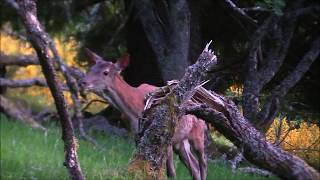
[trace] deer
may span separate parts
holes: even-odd
[[[119,110],[122,113],[129,119],[131,129],[134,133],[138,133],[139,118],[144,110],[145,104],[145,96],[159,88],[148,84],[142,84],[137,87],[133,87],[123,80],[121,73],[129,64],[129,54],[125,55],[120,58],[114,63],[105,60],[95,53],[88,49],[85,49],[86,53],[91,66],[86,74],[83,78],[80,83],[83,88],[99,95],[103,94],[103,98],[112,106]],[[207,127],[204,121],[193,115],[188,114],[181,117],[176,125],[171,144],[167,149],[167,158],[166,162],[167,174],[170,177],[175,177],[176,175],[173,159],[173,151],[177,152],[181,160],[188,169],[194,180],[205,180],[207,173],[207,162],[205,154],[205,144],[204,146],[205,131]],[[198,158],[197,158],[192,154],[191,146],[195,152]]]

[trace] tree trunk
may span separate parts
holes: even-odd
[[[185,99],[187,95],[185,93],[203,82],[207,77],[207,73],[216,63],[216,56],[208,48],[209,44],[208,44],[198,59],[197,63],[189,67],[181,81],[179,82],[178,86],[172,89],[168,86],[166,89],[160,89],[169,92],[160,102],[160,104],[153,106],[145,112],[140,121],[143,127],[140,136],[137,148],[132,160],[129,165],[129,172],[135,175],[138,175],[144,179],[164,179],[164,166],[163,168],[167,153],[166,149],[171,143],[171,139],[173,135],[176,122],[180,116],[178,108],[183,99]],[[143,125],[143,122],[147,122],[147,125]]]
[[[65,158],[64,165],[68,168],[70,176],[73,179],[81,180],[84,179],[78,160],[77,153],[77,141],[74,136],[73,127],[69,116],[67,110],[67,106],[61,88],[58,84],[56,73],[54,68],[53,63],[50,57],[49,48],[50,42],[48,34],[44,31],[36,16],[37,11],[35,2],[31,0],[20,0],[16,2],[18,3],[8,1],[17,11],[28,33],[28,37],[38,56],[41,67],[52,95],[54,99],[58,114],[59,114],[61,126],[62,126],[62,138],[64,142]]]
[[[5,78],[6,72],[6,66],[5,65],[1,65],[0,63],[0,76],[1,80],[3,78]],[[0,95],[5,94],[6,90],[6,87],[1,85],[0,83]]]
[[[153,58],[155,58],[163,80],[166,81],[174,79],[178,79],[182,77],[185,69],[189,64],[188,57],[189,53],[190,29],[190,12],[188,3],[186,0],[164,1],[154,1],[143,0],[139,1],[132,1],[133,13],[138,16],[145,35],[148,42],[154,55]],[[134,44],[141,43],[136,40]],[[133,17],[132,22],[137,20]],[[132,35],[136,37],[136,34]],[[137,52],[131,52],[135,54]]]

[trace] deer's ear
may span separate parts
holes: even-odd
[[[126,68],[129,64],[130,60],[130,58],[129,54],[126,54],[124,55],[120,58],[117,60],[116,65],[120,70],[122,70]]]
[[[89,63],[92,65],[96,64],[98,60],[99,60],[102,58],[95,53],[90,50],[91,49],[85,48],[85,51],[88,58]]]

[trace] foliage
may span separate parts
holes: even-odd
[[[29,88],[7,89],[7,95],[17,100],[19,99],[25,101],[31,106],[34,111],[39,112],[44,107],[48,107],[53,109],[53,101],[52,97],[48,88],[34,86]],[[54,40],[58,51],[65,63],[69,66],[74,66],[83,70],[85,68],[81,66],[76,62],[77,57],[76,54],[78,45],[74,39],[65,39],[61,37],[56,37]],[[7,55],[30,55],[35,53],[33,49],[28,42],[25,42],[3,34],[1,34],[1,51]],[[43,77],[43,75],[40,66],[34,65],[24,67],[7,67],[8,72],[7,74],[8,78],[13,79],[29,79],[37,77]],[[104,107],[100,104],[94,103],[91,108],[97,111],[101,110]],[[65,93],[66,100],[69,104],[72,102],[70,93]],[[91,94],[87,97],[89,101],[95,99],[99,99],[96,95]],[[61,74],[58,74],[62,81],[63,78]]]
[[[300,122],[294,121],[287,121],[285,116],[282,121],[281,135],[280,140],[283,138],[288,131],[290,127],[294,127],[283,141],[281,144],[282,148],[300,157],[316,168],[320,170],[320,158],[319,154],[320,150],[320,128],[316,124],[312,124],[304,121]],[[275,132],[279,126],[281,121],[277,118],[274,122],[270,128],[267,133],[267,139],[271,142],[275,142],[276,137]]]
[[[283,8],[285,7],[286,3],[284,0],[259,0],[261,1],[257,1],[256,4],[258,6],[269,9],[273,11],[278,15],[282,15],[283,13]]]
[[[290,128],[293,128],[285,138],[281,144],[282,148],[289,151],[305,160],[312,165],[318,169],[320,169],[320,158],[318,153],[320,150],[320,130],[319,123],[314,123],[319,121],[319,116],[318,118],[308,115],[310,119],[306,116],[302,116],[303,112],[292,112],[283,109],[286,115],[282,120],[281,136],[280,139],[284,139],[283,138]],[[227,97],[240,102],[242,95],[243,87],[238,85],[232,85],[227,89],[225,93]],[[280,118],[283,117],[278,116],[273,123],[266,134],[267,140],[271,142],[275,142],[276,138],[276,132],[280,125]],[[223,137],[215,137],[215,141],[219,141],[224,143],[229,144]]]
[[[18,122],[10,121],[0,113],[1,121],[1,179],[67,179],[67,172],[63,165],[63,153],[62,142],[60,138],[60,130],[55,125],[51,125],[47,133],[32,129]],[[79,148],[78,153],[82,168],[87,179],[132,179],[126,175],[126,168],[134,149],[134,144],[131,139],[122,138],[112,135],[98,135],[96,137],[99,143],[103,144],[104,150],[98,149],[87,142],[79,139]],[[232,173],[229,167],[220,162],[209,162],[208,179],[218,179],[227,180],[236,179],[242,180],[255,179],[259,180],[266,179],[272,180],[276,177],[266,178],[254,175],[246,174],[238,172]],[[191,179],[186,169],[183,164],[179,162],[178,157],[175,157],[175,164],[177,168],[177,179]]]

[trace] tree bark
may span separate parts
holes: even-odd
[[[320,174],[314,169],[299,158],[266,141],[265,137],[258,131],[243,117],[234,103],[213,92],[209,92],[203,89],[200,98],[196,98],[197,105],[190,106],[190,102],[182,107],[186,110],[186,113],[191,113],[211,124],[221,133],[235,144],[239,148],[243,148],[245,158],[257,166],[268,170],[284,179],[313,179],[315,180],[320,178]],[[196,91],[195,97],[198,96]]]
[[[233,142],[238,148],[243,149],[246,159],[258,166],[272,172],[282,178],[287,179],[317,179],[320,177],[319,173],[299,158],[286,152],[266,141],[263,135],[258,131],[243,117],[234,103],[213,92],[209,92],[201,87],[207,75],[207,73],[216,63],[216,57],[208,51],[204,50],[200,57],[195,65],[189,67],[181,81],[174,86],[168,86],[162,89],[163,97],[156,96],[157,100],[151,104],[151,107],[145,111],[141,122],[152,122],[142,127],[141,138],[138,144],[137,150],[129,166],[129,172],[134,173],[142,174],[144,179],[163,179],[163,162],[165,158],[165,150],[170,142],[176,122],[180,115],[191,113],[201,118],[210,123],[225,136]]]
[[[72,179],[82,180],[84,178],[79,164],[76,149],[77,151],[77,141],[74,135],[72,124],[69,116],[67,110],[66,102],[61,89],[58,85],[58,81],[52,60],[50,57],[49,50],[50,42],[48,34],[44,31],[36,16],[37,10],[35,1],[29,0],[19,0],[16,5],[13,6],[17,11],[27,31],[28,38],[37,53],[41,67],[52,95],[54,99],[58,114],[59,114],[61,126],[62,126],[62,138],[64,142],[65,158],[64,164],[67,168]]]
[[[269,128],[273,121],[276,116],[277,113],[280,106],[280,102],[284,98],[291,88],[295,86],[303,76],[309,69],[313,62],[319,57],[320,51],[320,37],[317,37],[311,44],[311,46],[309,50],[302,58],[293,71],[284,78],[282,82],[271,91],[271,95],[267,98],[265,103],[262,109],[257,116],[258,122],[257,120],[256,127],[258,128],[264,131],[265,131]]]
[[[208,49],[209,43],[204,50],[198,59],[197,63],[187,68],[186,72],[184,76],[175,88],[166,87],[168,89],[161,89],[159,92],[163,90],[169,92],[160,102],[160,104],[153,106],[145,112],[140,122],[148,122],[140,129],[144,130],[140,134],[138,145],[132,160],[129,165],[129,172],[144,178],[145,179],[164,179],[164,169],[163,165],[167,155],[166,150],[171,141],[173,135],[176,122],[180,116],[178,108],[183,99],[187,98],[190,94],[184,94],[199,85],[208,77],[208,73],[217,62],[216,60],[216,56]]]
[[[244,83],[243,98],[243,110],[245,118],[249,120],[260,130],[265,131],[269,128],[276,116],[280,108],[280,105],[283,99],[292,87],[300,80],[310,67],[313,61],[317,58],[315,48],[309,48],[313,50],[313,55],[308,55],[309,51],[305,54],[311,59],[306,64],[301,61],[307,61],[302,59],[299,64],[304,64],[303,68],[297,66],[295,70],[287,76],[297,76],[297,81],[294,80],[288,84],[288,79],[285,79],[278,84],[275,89],[271,90],[271,94],[266,97],[266,101],[261,106],[260,102],[260,98],[266,85],[272,81],[278,75],[288,55],[288,51],[295,32],[298,16],[295,12],[299,11],[302,1],[298,1],[290,4],[284,11],[282,16],[278,16],[274,12],[270,12],[270,16],[260,25],[252,36],[252,38],[249,44],[245,78]],[[312,8],[307,11],[313,12],[318,8]],[[270,48],[270,43],[274,44]],[[313,38],[318,39],[317,35]],[[283,86],[287,84],[287,88]]]
[[[5,65],[1,65],[0,63],[0,77],[1,79],[6,77],[6,66]],[[6,90],[6,87],[5,87],[1,85],[0,86],[0,95],[5,94]],[[2,82],[1,80],[0,82]]]
[[[133,3],[134,8],[140,20],[147,38],[156,57],[159,68],[164,81],[175,79],[180,79],[183,75],[185,68],[187,68],[189,64],[188,58],[189,52],[190,28],[190,12],[187,0],[165,1],[161,1],[135,0]]]

